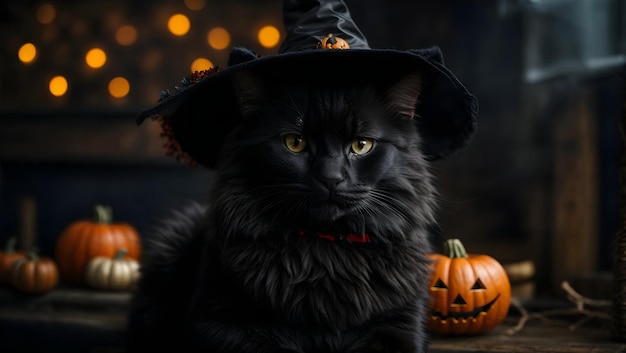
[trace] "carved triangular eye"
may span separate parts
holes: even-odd
[[[448,288],[445,284],[441,279],[438,279],[434,285],[433,285],[432,289],[435,290],[441,290],[448,289]]]
[[[486,288],[485,286],[480,279],[477,279],[476,281],[471,288],[472,291],[479,290],[485,290]]]

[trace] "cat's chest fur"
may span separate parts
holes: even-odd
[[[303,329],[314,327],[342,330],[351,325],[360,325],[388,310],[394,310],[410,303],[422,294],[420,277],[426,275],[420,267],[421,260],[417,243],[406,244],[400,249],[384,249],[367,244],[336,243],[330,240],[295,236],[295,239],[281,240],[270,242],[257,242],[233,247],[222,254],[222,263],[216,266],[223,268],[231,277],[234,286],[238,286],[255,304],[268,310],[273,318]]]
[[[197,345],[201,347],[213,347],[212,337],[206,333],[216,331],[216,322],[236,322],[242,331],[227,339],[235,341],[252,337],[292,349],[296,352],[345,352],[351,347],[367,347],[372,343],[366,338],[375,333],[381,335],[381,340],[396,340],[398,344],[410,346],[420,331],[425,294],[424,279],[428,276],[420,247],[425,245],[418,241],[395,245],[338,243],[324,238],[320,239],[307,235],[289,235],[281,234],[262,241],[248,242],[232,241],[227,245],[220,241],[209,241],[205,246],[204,260],[200,262],[202,269],[199,279],[200,285],[192,289],[186,327],[196,334]],[[386,330],[397,330],[402,337],[386,336]],[[419,352],[412,348],[405,352]],[[410,234],[416,238],[424,235]]]

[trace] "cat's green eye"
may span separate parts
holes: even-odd
[[[302,152],[305,148],[306,146],[306,142],[303,136],[295,134],[288,134],[284,136],[284,143],[287,148],[288,149],[293,152],[296,153]]]
[[[374,144],[374,140],[367,138],[358,138],[353,141],[351,145],[351,151],[356,154],[359,155],[363,155],[369,152],[372,148]]]

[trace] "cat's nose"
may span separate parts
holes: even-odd
[[[342,174],[341,162],[339,159],[333,158],[320,158],[316,166],[315,171],[315,176],[317,180],[329,190],[333,190],[337,188],[339,184],[345,180],[343,173]]]
[[[343,181],[343,178],[318,178],[323,185],[324,183],[328,190],[335,190],[339,184]]]

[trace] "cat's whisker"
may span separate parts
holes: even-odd
[[[424,226],[431,224],[435,221],[433,212],[434,204],[434,198],[435,194],[434,192],[421,197],[410,194],[412,199],[414,199],[413,204],[414,202],[415,209],[419,209],[424,212],[408,215],[408,217],[412,219],[417,218],[420,224]],[[398,201],[398,197],[401,193],[398,191],[389,191],[381,189],[376,190],[381,194],[384,194],[390,204],[398,204],[400,209],[406,209],[406,200],[402,202]]]
[[[367,223],[366,219],[370,219],[375,217],[378,215],[371,208],[366,205],[368,204],[359,204],[355,207],[355,211],[360,215],[362,219],[361,224],[362,229],[360,231],[361,234],[365,234],[367,231]]]
[[[302,185],[295,183],[285,183],[283,179],[275,179],[274,182],[256,186],[240,193],[229,193],[219,198],[217,202],[223,204],[222,210],[224,219],[229,223],[238,225],[242,229],[252,229],[255,225],[262,224],[267,224],[268,230],[273,229],[278,220],[278,217],[287,217],[297,214],[304,206],[302,202],[294,201],[301,199],[301,192],[297,189],[302,189]],[[252,214],[248,214],[243,218],[240,210],[250,206],[252,204],[258,205],[265,211]],[[271,212],[273,216],[270,222],[262,221],[262,218],[267,216]],[[299,197],[289,197],[289,190],[294,190],[294,195]]]
[[[378,190],[374,190],[369,194],[373,197],[371,198],[377,206],[381,206],[403,221],[411,223],[410,217],[403,212],[397,207],[392,206],[398,202],[392,197],[384,192]]]

